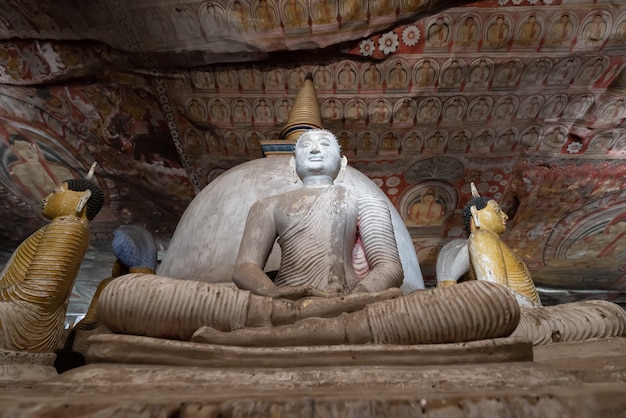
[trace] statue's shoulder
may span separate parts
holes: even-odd
[[[346,194],[354,198],[360,202],[367,203],[367,202],[378,203],[382,202],[386,204],[386,201],[383,196],[373,192],[368,191],[354,190],[346,189]]]
[[[45,227],[44,233],[47,235],[56,233],[60,230],[69,230],[75,232],[79,230],[89,230],[89,222],[85,219],[81,219],[80,217],[73,215],[61,215],[51,219],[49,223]]]
[[[501,241],[498,235],[491,231],[478,229],[472,232],[467,241],[477,243],[501,242]]]
[[[472,232],[468,239],[468,249],[471,257],[479,256],[480,259],[483,259],[482,255],[493,254],[500,254],[504,246],[498,235],[490,231],[478,229]],[[490,260],[490,257],[486,258]]]
[[[260,211],[269,210],[282,206],[287,205],[296,200],[297,200],[302,193],[302,189],[297,189],[277,194],[278,195],[267,196],[259,199],[254,202],[251,207],[251,210]]]
[[[281,195],[277,195],[273,196],[270,196],[258,199],[251,205],[251,209],[259,209],[272,206],[277,202],[278,198]]]

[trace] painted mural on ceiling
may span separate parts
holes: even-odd
[[[450,239],[466,236],[461,213],[474,181],[482,194],[499,200],[511,218],[505,238],[525,259],[539,286],[612,290],[618,298],[626,287],[626,210],[624,154],[626,150],[626,2],[505,0],[473,3],[405,0],[117,1],[113,0],[37,2],[17,0],[0,4],[0,153],[3,162],[0,171],[0,215],[15,222],[0,227],[0,238],[10,248],[42,224],[39,199],[51,185],[69,176],[84,175],[95,160],[99,163],[95,176],[107,194],[107,207],[93,223],[94,237],[106,241],[114,227],[127,222],[145,225],[158,236],[169,237],[193,195],[221,173],[242,162],[263,157],[262,141],[277,139],[305,76],[312,73],[325,127],[336,133],[351,164],[374,180],[394,203],[408,225],[427,281],[433,279],[437,251]]]

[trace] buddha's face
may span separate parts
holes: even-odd
[[[58,186],[47,196],[42,199],[42,213],[46,218],[51,219],[55,218],[59,216],[75,214],[76,208],[84,192],[79,192],[70,190],[66,182]]]
[[[477,211],[480,224],[480,229],[488,230],[498,234],[503,233],[506,229],[506,221],[508,217],[501,209],[497,202],[494,200],[490,200],[487,204],[485,208]]]
[[[312,130],[314,131],[305,132],[298,140],[294,151],[296,164],[296,170],[299,176],[303,179],[311,175],[327,175],[334,179],[339,172],[341,161],[341,155],[338,142],[332,134],[328,132]]]

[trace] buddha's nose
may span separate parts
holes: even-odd
[[[309,152],[314,153],[319,153],[320,151],[319,146],[315,143],[313,143],[311,147],[311,151]]]

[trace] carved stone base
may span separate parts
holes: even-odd
[[[265,348],[225,346],[159,339],[154,338],[112,334],[102,334],[90,338],[87,359],[88,363],[98,362],[136,364],[155,364],[179,366],[226,367],[275,367],[280,368],[316,366],[381,366],[467,364],[521,361],[532,361],[532,343],[520,338],[503,338],[451,344],[430,344],[406,346],[396,345],[349,345]]]
[[[8,350],[0,350],[0,387],[6,387],[27,386],[34,382],[44,381],[58,376],[54,364],[56,354],[52,353],[38,353],[20,352]]]
[[[625,338],[564,345],[555,344],[535,352],[542,361],[470,362],[455,364],[451,354],[439,356],[432,347],[421,347],[434,364],[410,365],[407,361],[412,356],[389,350],[377,357],[355,353],[352,363],[344,352],[340,357],[343,364],[308,366],[295,366],[289,355],[284,356],[292,365],[273,367],[262,365],[261,356],[255,357],[259,364],[243,366],[254,359],[243,356],[243,363],[238,362],[232,347],[209,347],[202,353],[193,345],[177,344],[175,349],[152,339],[136,341],[116,337],[117,352],[123,351],[123,341],[127,340],[126,352],[152,347],[150,355],[138,359],[145,364],[121,363],[92,363],[33,386],[32,391],[0,391],[0,418],[22,416],[37,418],[56,416],[106,417],[111,416],[155,417],[174,416],[184,418],[250,417],[269,416],[318,418],[355,417],[371,418],[385,416],[402,417],[516,416],[520,417],[571,416],[579,417],[622,416],[626,407]],[[223,365],[209,366],[156,365],[163,349],[162,360],[185,362],[202,360]],[[591,370],[600,364],[606,365],[604,370],[612,372],[603,378],[575,373],[580,369]],[[279,362],[277,357],[269,359],[267,364]],[[320,359],[331,359],[325,354],[320,354]],[[441,350],[456,348],[442,346]]]

